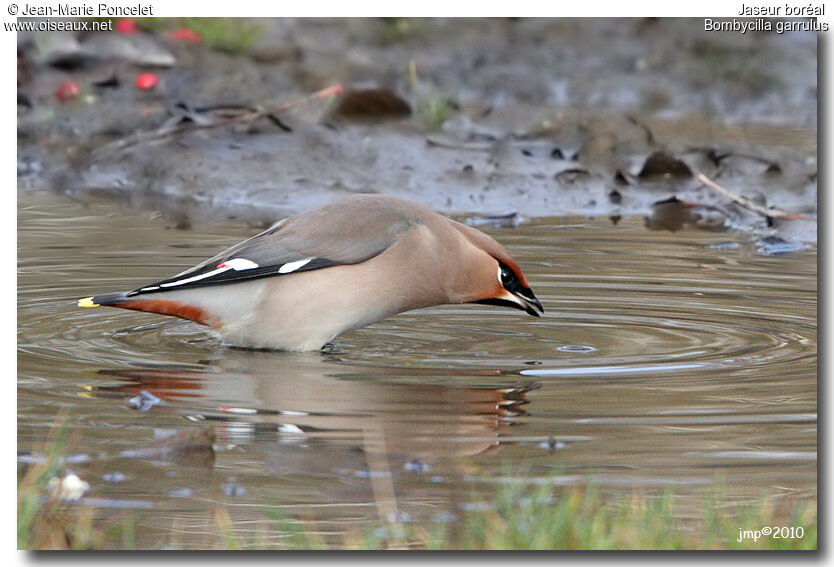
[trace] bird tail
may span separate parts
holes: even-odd
[[[78,307],[109,306],[138,311],[174,316],[194,321],[201,324],[216,328],[220,328],[220,323],[216,318],[200,307],[196,305],[182,301],[171,299],[158,298],[157,294],[147,294],[151,297],[136,297],[126,292],[115,293],[85,298],[78,300]]]

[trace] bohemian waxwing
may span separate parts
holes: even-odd
[[[543,310],[517,263],[497,241],[482,232],[403,199],[374,195],[360,195],[293,217],[283,219],[265,231],[169,279],[126,292],[79,299],[79,307],[109,306],[181,317],[217,329],[226,344],[243,347],[301,351],[318,349],[340,334],[408,310],[436,305],[475,302],[519,308],[536,317]]]

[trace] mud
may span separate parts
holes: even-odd
[[[169,216],[185,229],[195,217],[237,216],[263,224],[350,193],[378,192],[410,198],[449,214],[544,216],[647,216],[646,226],[670,231],[688,227],[752,232],[757,238],[776,237],[794,247],[816,242],[817,162],[817,42],[814,33],[705,33],[701,19],[558,20],[554,19],[426,20],[398,19],[259,19],[250,22],[255,41],[244,53],[231,54],[199,44],[174,40],[158,29],[128,36],[114,32],[75,36],[19,35],[18,176],[20,187],[47,188],[80,198],[104,194]],[[391,97],[337,115],[338,97],[303,99],[330,85],[343,85],[346,96],[369,88]],[[749,202],[786,211],[788,215],[764,215],[733,202],[693,177],[699,171]],[[684,222],[664,222],[656,204],[673,198],[682,203]],[[60,102],[54,93],[67,79],[78,83],[82,94],[70,102]],[[149,69],[161,78],[155,90],[141,91],[134,86],[135,77]]]

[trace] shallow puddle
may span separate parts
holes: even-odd
[[[189,322],[121,310],[75,308],[78,297],[129,289],[169,276],[257,231],[240,223],[199,223],[189,230],[168,229],[166,221],[103,202],[79,203],[28,192],[18,194],[18,449],[23,462],[37,458],[59,414],[67,417],[73,431],[69,468],[91,485],[85,502],[116,514],[136,510],[136,547],[167,547],[172,537],[186,547],[212,546],[217,502],[225,503],[235,529],[270,544],[263,511],[276,508],[306,531],[339,542],[342,533],[378,526],[380,517],[421,525],[451,521],[473,506],[471,494],[507,477],[569,485],[592,480],[614,496],[626,496],[636,487],[659,491],[670,486],[698,511],[702,496],[717,490],[731,502],[750,502],[767,493],[816,498],[817,388],[817,250],[761,256],[749,236],[701,231],[647,231],[642,219],[533,219],[512,228],[481,227],[506,245],[520,263],[546,311],[540,320],[512,310],[476,305],[440,307],[404,314],[343,336],[325,353],[290,354],[225,348],[203,328]],[[164,439],[202,430],[213,432],[216,456],[180,450]]]

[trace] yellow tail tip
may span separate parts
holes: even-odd
[[[78,300],[78,307],[95,307],[99,305],[93,302],[93,297],[88,297]]]

